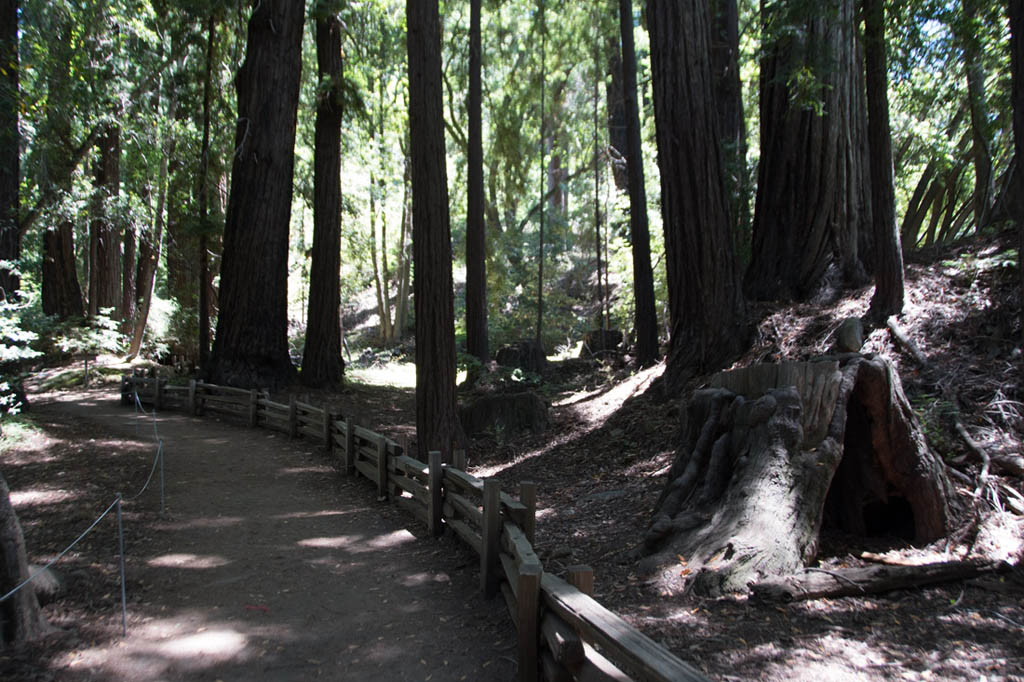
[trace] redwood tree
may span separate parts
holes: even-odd
[[[287,0],[264,0],[256,6],[249,22],[246,57],[236,77],[238,113],[231,185],[226,216],[220,294],[220,312],[209,367],[203,369],[211,382],[236,386],[279,387],[292,379],[295,373],[287,350],[287,262],[297,108],[301,65],[301,41],[304,16],[304,3]]]
[[[643,168],[642,145],[637,91],[636,61],[633,30],[633,13],[631,0],[619,0],[622,55],[621,59],[626,140],[625,149],[628,191],[630,198],[630,231],[634,276],[634,320],[637,343],[637,364],[642,367],[652,365],[658,358],[658,332],[650,251],[646,190]]]
[[[301,380],[308,385],[336,385],[341,383],[344,365],[341,355],[340,304],[340,258],[341,190],[340,180],[341,160],[340,136],[343,111],[341,84],[343,73],[342,44],[342,26],[336,14],[322,6],[315,12],[317,59],[320,84],[314,134],[314,229],[307,326],[302,365]]]
[[[868,138],[872,216],[875,252],[875,291],[871,301],[868,316],[875,324],[884,325],[887,318],[902,311],[904,294],[903,265],[899,231],[896,224],[892,150],[888,107],[884,0],[863,0],[865,32],[866,93],[868,114]]]
[[[840,242],[857,243],[850,235],[859,220],[847,207],[857,188],[857,168],[849,165],[854,128],[851,110],[856,79],[853,0],[827,0],[822,7],[806,3],[765,3],[762,19],[765,36],[761,62],[760,139],[761,150],[753,226],[752,257],[744,282],[747,295],[758,300],[805,299],[815,292]],[[844,265],[844,273],[855,269]]]
[[[689,376],[715,369],[742,350],[746,342],[745,306],[739,285],[722,164],[711,72],[708,0],[680,3],[670,0],[649,0],[647,8],[650,33],[659,164],[661,169],[662,199],[671,329],[670,355],[665,375],[669,393],[676,391]]]
[[[489,358],[487,317],[485,225],[484,220],[484,194],[482,132],[481,39],[481,0],[470,0],[470,25],[468,121],[466,258],[467,277],[466,286],[466,309],[467,351],[485,363]]]
[[[1016,155],[1019,160],[1024,159],[1024,0],[1009,0],[1008,9],[1010,28],[1010,40],[1012,84],[1013,125]],[[1019,207],[1024,206],[1024,202],[1017,202],[1018,213],[1015,217],[1018,229],[1018,268],[1021,280],[1020,300],[1021,334],[1024,338],[1024,211]],[[1024,191],[1024,174],[1018,174],[1018,188]]]
[[[0,64],[4,65],[0,80],[0,300],[5,300],[20,288],[20,279],[17,273],[16,261],[20,258],[21,242],[18,222],[19,196],[19,71],[18,48],[18,0],[1,0],[0,5]]]
[[[411,146],[411,174],[413,197],[413,224],[416,381],[417,445],[420,458],[425,461],[429,450],[440,450],[446,460],[450,461],[453,442],[460,437],[455,392],[456,377],[450,235],[442,97],[440,25],[437,0],[407,0],[406,8],[409,75],[409,114]]]
[[[61,103],[70,101],[71,82],[70,69],[71,43],[71,31],[69,22],[65,20],[59,26],[50,47],[52,56],[51,69],[47,76],[47,98],[44,128],[45,134],[41,157],[41,184],[45,194],[55,196],[70,193],[73,170],[76,164],[68,150],[73,146],[70,114]],[[84,313],[82,294],[76,272],[73,223],[67,212],[58,207],[49,213],[50,224],[45,227],[43,238],[43,255],[41,267],[41,303],[44,314],[57,316],[63,320],[72,317],[81,317]],[[20,228],[26,228],[24,221]]]

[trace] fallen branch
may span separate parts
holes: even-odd
[[[897,566],[887,565],[840,569],[812,570],[788,576],[772,577],[751,585],[752,596],[766,601],[787,602],[799,600],[864,595],[971,578],[988,573],[1006,571],[1010,567],[1003,562],[953,561],[915,566]]]
[[[890,317],[887,321],[886,325],[893,337],[901,347],[909,353],[917,364],[923,369],[929,368],[930,364],[928,360],[916,345],[899,325],[894,317]]]

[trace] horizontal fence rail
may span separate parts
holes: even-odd
[[[272,402],[266,392],[191,381],[188,386],[171,386],[163,379],[140,376],[124,376],[121,385],[122,404],[134,404],[135,400],[162,408],[179,408],[200,416],[209,411],[236,416],[253,426],[267,428],[322,444],[335,467],[344,474],[363,476],[376,486],[379,499],[392,501],[423,523],[435,537],[449,529],[480,557],[481,588],[487,598],[502,595],[517,630],[519,680],[543,680],[687,682],[704,681],[708,678],[593,599],[593,571],[586,566],[569,569],[569,583],[545,571],[533,547],[535,538],[536,485],[522,481],[516,498],[502,491],[496,478],[482,480],[464,471],[465,454],[456,452],[454,465],[442,464],[440,452],[431,452],[426,464],[409,455],[404,446],[366,428],[354,420],[293,398],[287,403]]]

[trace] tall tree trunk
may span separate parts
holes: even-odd
[[[1008,9],[1010,28],[1010,44],[1011,58],[1013,124],[1016,158],[1024,164],[1024,0],[1009,0]],[[1018,213],[1015,217],[1018,230],[1018,267],[1021,285],[1019,303],[1022,340],[1024,337],[1024,212],[1021,208],[1024,202],[1017,201]],[[1024,173],[1018,173],[1019,196],[1024,193]]]
[[[0,78],[0,301],[11,300],[20,288],[20,277],[18,273],[18,261],[21,256],[21,236],[18,222],[20,153],[19,110],[20,104],[19,81],[18,28],[18,0],[1,0],[0,5],[0,64],[5,65]]]
[[[484,219],[484,189],[482,133],[481,35],[481,0],[471,0],[469,67],[467,187],[466,260],[467,275],[466,288],[466,309],[467,351],[483,362],[489,359],[487,316],[486,245],[486,233]]]
[[[136,290],[137,294],[136,313],[128,354],[129,359],[139,355],[144,337],[155,288],[156,276],[160,260],[165,218],[169,159],[175,153],[175,141],[172,129],[169,125],[166,129],[158,175],[157,200],[152,230],[149,235],[140,240],[136,281]],[[172,91],[168,93],[167,120],[174,121],[176,105],[176,95]]]
[[[400,237],[399,260],[397,268],[398,286],[398,296],[395,317],[396,340],[401,340],[408,325],[408,308],[411,266],[411,258],[409,252],[409,240],[412,234],[411,190],[411,164],[409,158],[406,154],[404,161],[402,213]]]
[[[970,113],[972,136],[972,158],[975,171],[975,184],[974,205],[975,229],[979,230],[988,224],[991,209],[995,200],[994,179],[992,164],[992,147],[991,132],[988,120],[988,108],[985,81],[986,76],[982,60],[982,49],[980,37],[981,27],[979,13],[979,0],[962,0],[963,19],[960,25],[962,33],[960,39],[964,53],[964,65],[966,72],[968,105]]]
[[[854,43],[852,0],[828,0],[823,7],[812,8],[804,3],[768,3],[762,0],[762,20],[767,37],[761,67],[761,150],[753,231],[752,258],[743,283],[748,296],[760,300],[804,299],[815,292],[833,256],[836,241],[835,230],[847,227],[848,217],[844,214],[841,222],[836,220],[837,203],[849,196],[845,187],[838,187],[837,176],[845,157],[848,94],[854,72],[848,66]],[[782,25],[796,27],[792,30],[780,30]]]
[[[301,376],[303,384],[314,386],[333,386],[342,383],[344,364],[341,354],[340,302],[341,168],[341,151],[340,140],[343,109],[341,86],[343,75],[342,40],[342,26],[336,15],[321,10],[316,15],[317,60],[320,86],[314,135],[314,228],[308,317]]]
[[[288,242],[294,160],[294,145],[301,65],[301,39],[305,5],[289,0],[263,0],[255,9],[249,22],[246,58],[237,75],[238,119],[229,203],[226,215],[218,323],[207,376],[211,381],[227,385],[278,388],[293,379],[295,371],[289,357],[287,339],[287,288]]]
[[[665,375],[669,394],[677,391],[689,376],[715,369],[742,350],[746,345],[745,306],[739,285],[721,157],[709,55],[710,26],[707,0],[683,4],[668,0],[648,0],[647,10],[650,29],[659,164],[661,169],[662,201],[671,325],[670,355]]]
[[[203,128],[198,179],[198,196],[200,233],[198,253],[199,264],[198,317],[198,333],[199,365],[205,369],[209,354],[210,344],[210,292],[212,281],[209,265],[208,235],[210,230],[208,225],[209,205],[209,168],[212,80],[216,29],[215,13],[211,10],[207,20],[207,40],[203,87]]]
[[[608,64],[609,76],[606,89],[607,122],[609,143],[608,148],[611,161],[613,179],[618,190],[628,190],[628,125],[627,121],[628,109],[627,92],[628,84],[624,77],[624,44],[621,53],[615,40],[610,40]]]
[[[370,235],[371,259],[379,323],[378,327],[380,344],[388,342],[390,325],[390,312],[386,284],[382,277],[378,252],[377,221],[378,216],[377,197],[379,185],[373,173],[370,175]]]
[[[23,532],[10,500],[10,491],[4,477],[0,474],[0,596],[5,595],[29,577]],[[41,613],[35,591],[28,585],[0,604],[0,621],[3,625],[0,635],[0,652],[8,645],[19,644],[37,637],[46,632],[48,627]]]
[[[900,234],[896,224],[892,153],[888,106],[884,0],[863,0],[868,121],[872,216],[875,248],[875,291],[869,307],[868,319],[882,327],[888,317],[902,312],[904,296],[904,277]]]
[[[540,0],[539,16],[541,39],[541,67],[540,138],[540,196],[538,201],[539,211],[538,275],[537,288],[537,314],[535,340],[538,349],[543,349],[542,336],[544,303],[543,290],[544,282],[545,192],[547,170],[545,161],[546,149],[546,113],[545,109],[546,101],[546,41],[545,0]]]
[[[97,141],[97,158],[94,163],[94,187],[92,211],[93,216],[90,222],[89,315],[95,316],[105,309],[113,309],[111,317],[120,318],[122,269],[121,264],[121,237],[117,225],[120,221],[115,204],[120,189],[120,127],[113,123]]]
[[[409,109],[413,203],[414,288],[416,337],[416,375],[417,446],[420,459],[425,461],[429,450],[441,450],[446,461],[450,461],[453,448],[461,437],[455,398],[455,369],[454,313],[451,265],[452,261],[445,152],[441,70],[441,34],[437,0],[406,0],[409,83]]]
[[[592,98],[593,113],[592,130],[594,181],[594,226],[597,280],[596,295],[599,306],[599,329],[608,331],[609,327],[607,304],[607,288],[603,287],[602,272],[603,241],[602,236],[602,217],[600,200],[601,174],[599,98],[599,84],[601,72],[601,56],[599,34],[599,22],[596,17],[592,20],[594,24],[593,49],[593,64],[594,72]]]
[[[52,71],[47,76],[47,106],[44,126],[46,134],[42,151],[40,184],[50,194],[64,194],[70,192],[74,165],[66,150],[71,146],[72,128],[68,110],[56,104],[70,100],[70,74],[71,32],[69,23],[65,22],[57,30],[56,39],[51,44]],[[58,316],[61,320],[84,315],[82,293],[76,271],[73,223],[66,217],[51,214],[52,223],[45,228],[43,240],[43,255],[41,271],[42,287],[42,307],[45,314]]]
[[[631,0],[619,0],[623,74],[623,89],[625,104],[626,146],[628,181],[630,201],[630,231],[634,277],[634,320],[637,343],[637,364],[643,368],[654,364],[659,356],[658,329],[650,251],[649,227],[642,153],[642,142],[639,115],[634,37],[633,13]]]
[[[734,230],[749,223],[749,191],[746,169],[747,142],[739,64],[739,21],[737,0],[711,0],[711,57],[715,97],[726,182]]]

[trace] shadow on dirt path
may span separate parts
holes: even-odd
[[[128,635],[66,653],[58,668],[58,679],[179,680],[511,680],[515,673],[513,631],[502,608],[480,596],[477,557],[450,539],[432,540],[401,511],[375,499],[372,485],[338,475],[318,448],[271,432],[173,413],[159,413],[155,424],[165,450],[166,510],[162,519],[155,513],[132,516],[133,506],[159,510],[159,491],[152,486],[138,502],[126,503],[129,606]],[[107,391],[41,396],[33,403],[33,417],[45,428],[91,428],[108,438],[153,443],[153,420],[119,405]]]

